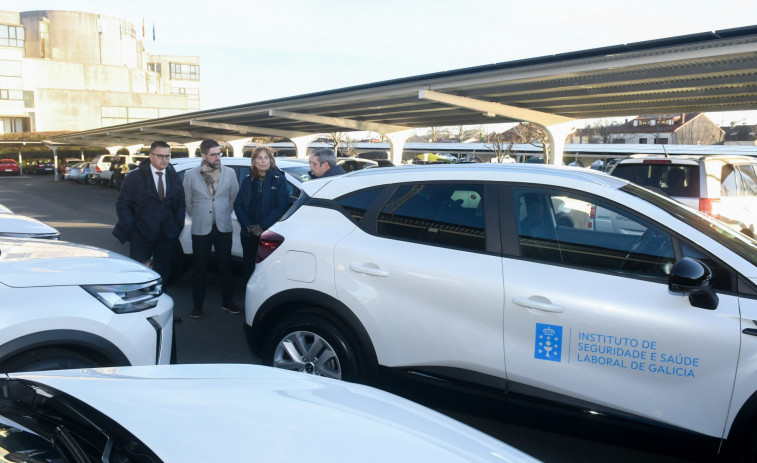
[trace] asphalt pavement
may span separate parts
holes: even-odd
[[[118,192],[114,189],[102,186],[77,184],[69,181],[55,181],[53,176],[41,176],[0,177],[0,203],[18,213],[39,219],[58,229],[62,240],[86,244],[128,255],[128,244],[121,245],[111,232],[116,222],[115,203]],[[182,320],[176,324],[177,362],[182,363],[259,363],[248,348],[244,335],[244,316],[228,314],[221,309],[221,297],[216,274],[212,269],[208,274],[207,291],[203,317],[199,319],[192,319],[188,316],[192,308],[191,283],[191,271],[184,272],[166,291],[175,301],[175,314]],[[684,460],[545,431],[455,411],[441,410],[548,463],[575,462],[587,463],[614,462],[676,463]],[[241,308],[244,301],[244,283],[239,276],[234,276],[234,298]],[[629,436],[630,443],[636,436]]]

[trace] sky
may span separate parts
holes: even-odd
[[[202,110],[261,101],[410,76],[634,42],[757,24],[757,0],[631,0],[525,0],[385,0],[368,2],[357,0],[132,0],[2,0],[0,9],[13,11],[50,10],[84,11],[125,18],[140,30],[144,18],[149,53],[200,56]],[[716,124],[727,125],[732,122],[757,124],[757,111],[734,113],[707,113]],[[153,43],[151,34],[153,23],[157,39]]]

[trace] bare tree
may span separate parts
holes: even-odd
[[[506,133],[493,133],[488,135],[485,145],[494,152],[497,162],[501,163],[511,151],[514,145],[512,141],[507,141]]]
[[[333,144],[333,148],[336,155],[339,155],[338,149],[340,144],[341,144],[347,140],[347,132],[333,132],[328,134],[328,137]]]
[[[603,118],[605,119],[597,119],[592,125],[598,136],[602,138],[602,143],[609,144],[607,143],[612,143],[612,140],[621,137],[615,133],[616,128],[620,125],[617,121],[613,121],[609,119]]]
[[[549,163],[549,138],[545,130],[535,124],[522,122],[504,133],[505,139],[509,142],[514,143],[530,144],[534,146],[541,147],[543,152],[543,158],[545,163]]]
[[[439,127],[430,127],[428,132],[429,140],[430,143],[435,143],[440,138],[441,134],[441,128]]]

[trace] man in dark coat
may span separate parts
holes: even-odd
[[[166,142],[156,141],[151,145],[149,159],[145,160],[133,171],[126,175],[119,195],[116,201],[116,211],[119,219],[112,233],[122,243],[130,241],[130,257],[149,266],[152,261],[152,268],[161,275],[164,285],[168,283],[173,265],[174,254],[180,234],[184,226],[186,205],[183,186],[179,176],[170,164],[170,147]]]
[[[346,173],[341,166],[337,165],[337,158],[333,150],[327,148],[323,148],[312,153],[309,157],[310,169],[311,167],[310,175],[312,179],[341,175]]]

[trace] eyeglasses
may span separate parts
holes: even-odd
[[[171,155],[161,155],[153,153],[149,153],[152,155],[156,156],[158,159],[166,161],[170,161],[171,157]]]

